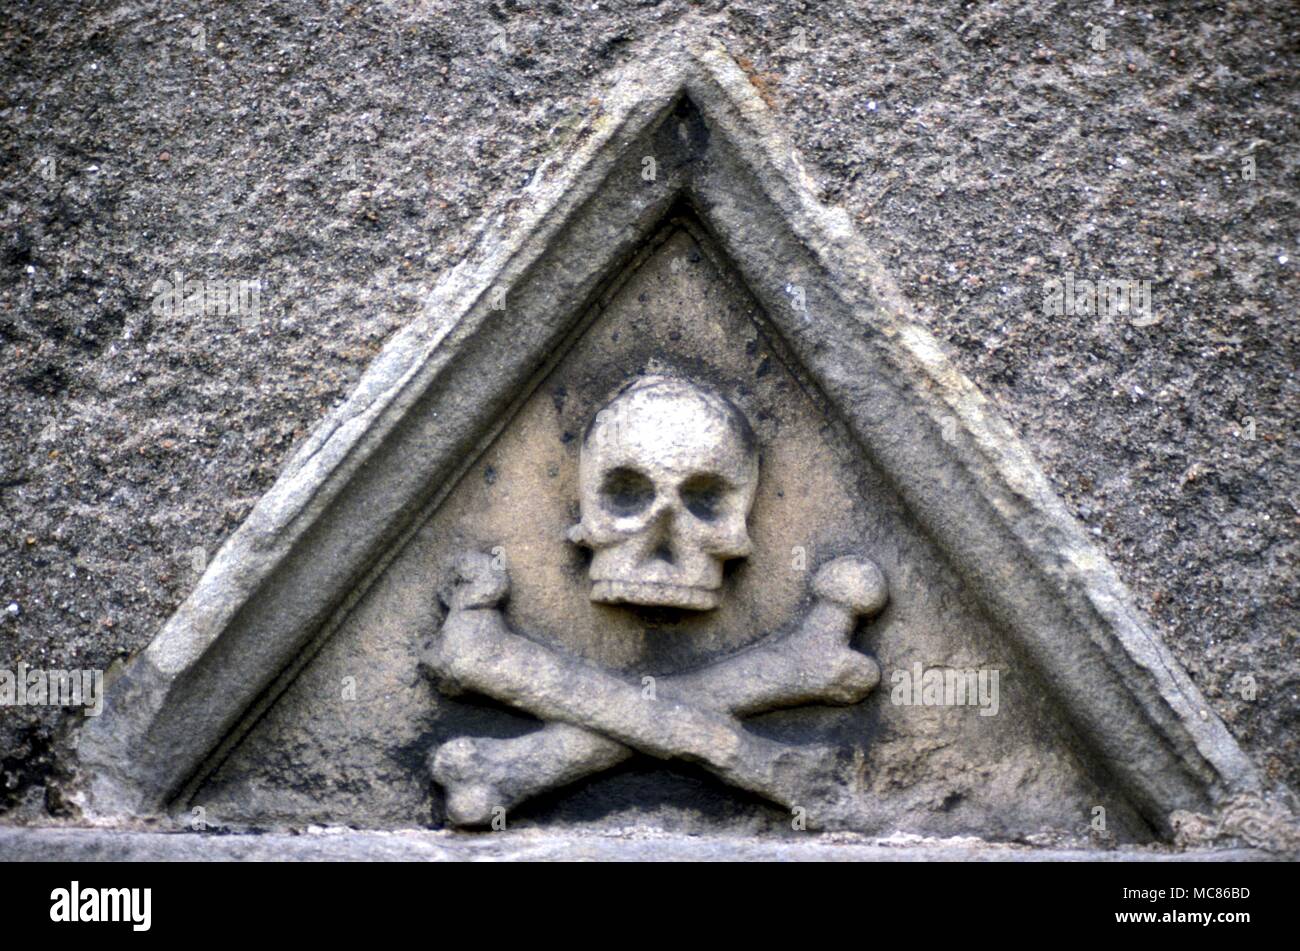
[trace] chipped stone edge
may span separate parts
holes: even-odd
[[[805,833],[797,840],[744,837],[625,834],[544,833],[528,831],[473,834],[419,830],[379,832],[324,827],[301,834],[224,835],[61,828],[0,828],[0,852],[11,862],[129,862],[290,861],[569,862],[708,862],[712,861],[881,862],[1116,862],[1129,863],[1272,862],[1293,861],[1295,857],[1249,848],[1203,849],[1183,852],[1133,848],[1106,850],[1005,845],[968,838],[905,840],[843,838]]]

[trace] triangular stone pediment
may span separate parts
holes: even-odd
[[[213,820],[238,825],[333,823],[388,828],[442,823],[450,815],[428,759],[458,737],[517,738],[536,734],[559,704],[554,748],[537,741],[535,756],[570,757],[574,770],[509,807],[523,821],[750,829],[788,827],[792,808],[823,827],[1002,837],[1085,828],[1099,805],[1120,837],[1138,841],[1168,832],[1168,814],[1258,786],[1251,765],[1135,610],[1111,567],[1063,507],[1007,425],[943,356],[841,213],[823,207],[745,75],[719,47],[669,49],[616,84],[591,135],[564,166],[539,172],[529,204],[488,227],[474,254],[437,286],[424,316],[387,345],[350,400],[319,427],[163,630],[111,688],[106,710],[79,738],[85,810],[106,816],[202,806]],[[582,516],[580,462],[594,416],[629,380],[660,375],[696,382],[721,395],[749,421],[760,460],[748,526],[750,551],[726,562],[716,609],[700,611],[593,602],[590,554],[565,535]],[[845,636],[879,668],[880,684],[852,702],[780,702],[746,714],[736,735],[702,689],[659,717],[624,717],[619,692],[671,684],[805,628],[823,600],[816,572],[836,558],[877,565],[889,597]],[[509,681],[514,654],[477,667],[429,645],[490,616],[542,653],[533,677]],[[509,598],[468,600],[447,585],[475,551],[508,576]],[[769,776],[753,763],[786,748],[818,751],[817,784]],[[975,675],[984,704],[927,703],[924,687],[934,677]],[[545,689],[553,658],[570,691]]]

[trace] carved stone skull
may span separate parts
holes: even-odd
[[[594,551],[589,571],[592,601],[706,610],[718,607],[724,561],[748,555],[751,547],[746,524],[757,486],[758,464],[755,436],[741,411],[714,391],[674,377],[648,376],[629,385],[596,414],[583,440],[579,466],[581,521],[569,531],[569,539]]]

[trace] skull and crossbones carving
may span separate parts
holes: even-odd
[[[812,578],[813,605],[795,630],[773,634],[702,669],[662,678],[652,697],[633,682],[578,658],[562,655],[508,629],[501,607],[510,592],[506,569],[487,555],[471,553],[458,560],[447,619],[423,652],[422,662],[446,693],[474,690],[547,720],[543,729],[514,739],[455,738],[430,754],[431,775],[445,791],[448,820],[459,826],[486,825],[502,808],[616,765],[637,750],[661,759],[682,758],[701,764],[726,782],[792,808],[828,794],[820,780],[829,751],[773,741],[746,730],[738,718],[782,707],[811,703],[852,704],[861,701],[880,681],[877,663],[849,646],[858,620],[879,613],[888,598],[885,577],[871,560],[853,555],[825,563]],[[634,382],[597,414],[584,438],[579,466],[581,520],[570,532],[570,541],[592,548],[590,600],[605,603],[709,611],[720,603],[723,561],[750,554],[746,522],[757,484],[758,463],[754,436],[740,410],[712,390],[677,378],[654,376]]]

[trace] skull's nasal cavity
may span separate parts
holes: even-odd
[[[651,553],[650,560],[655,561],[661,561],[669,565],[675,565],[676,559],[673,550],[667,541],[661,541]]]

